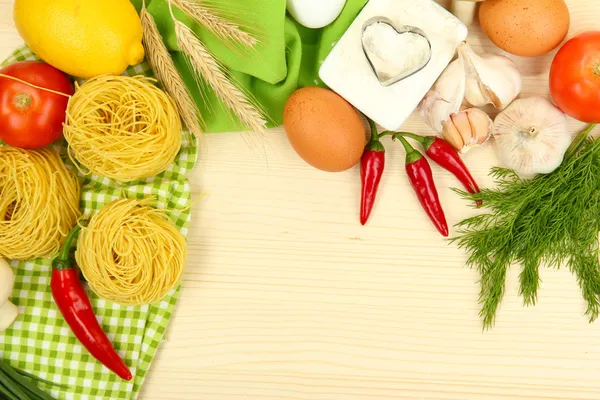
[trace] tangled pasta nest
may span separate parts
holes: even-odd
[[[69,232],[73,228],[81,214],[79,208],[79,198],[80,190],[79,183],[74,173],[66,168],[59,154],[52,149],[25,150],[3,145],[0,149],[0,256],[9,259],[27,260],[52,255],[59,250]]]
[[[181,122],[173,101],[170,96],[154,85],[155,79],[142,76],[113,76],[103,75],[89,80],[79,87],[68,103],[66,122],[64,128],[64,134],[69,146],[69,155],[83,174],[89,172],[123,182],[151,177],[164,171],[174,160],[181,147]],[[79,165],[84,167],[89,171],[85,171]]]
[[[151,207],[151,200],[119,199],[108,204],[92,217],[88,226],[83,228],[78,239],[78,247],[75,255],[78,265],[93,291],[101,297],[125,305],[136,305],[152,303],[160,300],[180,282],[184,270],[187,253],[187,245],[184,237],[173,223],[161,211]]]

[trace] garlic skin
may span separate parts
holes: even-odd
[[[4,259],[0,258],[0,332],[5,331],[12,324],[19,314],[19,310],[9,299],[10,295],[11,295],[15,280],[15,276],[11,267]]]
[[[464,61],[466,77],[466,86],[464,99],[470,106],[479,107],[491,104],[498,109],[503,109],[511,103],[519,94],[522,88],[522,78],[513,61],[505,56],[490,54],[484,56],[480,56],[475,53],[465,41],[458,48],[459,55]]]
[[[474,147],[483,144],[490,138],[493,127],[493,123],[490,117],[486,113],[479,109],[471,108],[452,114],[449,120],[442,123],[443,127],[442,134],[445,140],[449,142],[453,147],[461,153],[465,153]]]
[[[564,155],[572,140],[572,136],[569,132],[566,117],[562,112],[545,98],[535,96],[516,100],[495,118],[493,133],[497,152],[502,165],[506,168],[512,169],[522,176],[531,177],[537,174],[546,174],[552,172],[562,163]]]
[[[522,78],[513,61],[506,57],[498,55],[478,56],[465,41],[458,46],[458,58],[448,65],[431,89],[420,103],[418,109],[420,114],[435,132],[442,133],[444,128],[443,123],[449,121],[451,115],[459,112],[463,104],[473,107],[480,107],[490,104],[499,109],[503,109],[518,96],[522,88]]]
[[[428,124],[435,132],[440,133],[444,130],[442,123],[450,119],[450,115],[459,112],[463,101],[466,84],[466,76],[464,73],[464,62],[460,57],[451,62],[448,66],[442,73],[432,88],[420,103],[418,107],[418,111]]]

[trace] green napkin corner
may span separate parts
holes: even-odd
[[[190,27],[217,58],[229,69],[230,75],[260,103],[267,113],[269,120],[269,127],[279,126],[282,122],[282,114],[285,101],[297,88],[307,86],[325,86],[318,76],[318,69],[333,47],[350,25],[368,0],[348,0],[340,16],[330,25],[321,29],[309,29],[300,25],[286,13],[286,0],[225,0],[232,15],[252,27],[260,43],[254,51],[237,53],[176,9],[175,13],[176,17]],[[171,15],[166,0],[153,0],[147,3],[148,12],[154,17],[167,46],[172,53],[176,65],[195,98],[206,124],[206,131],[210,133],[240,131],[245,130],[230,113],[223,108],[210,89],[206,101],[201,98],[194,76],[182,54],[178,51]],[[131,0],[138,10],[141,6],[142,0]]]

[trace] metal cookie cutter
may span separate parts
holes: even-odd
[[[372,69],[380,82],[384,86],[389,86],[413,75],[420,71],[428,65],[432,57],[431,44],[424,31],[417,27],[407,25],[397,28],[389,18],[383,17],[373,17],[366,21],[363,26],[361,36],[361,42],[364,53]],[[411,69],[407,70],[396,76],[389,76],[380,72],[373,63],[365,46],[364,39],[365,30],[370,26],[377,23],[382,23],[391,27],[400,35],[407,33],[417,34],[425,39],[428,46],[428,56],[425,61]]]

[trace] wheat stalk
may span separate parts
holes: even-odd
[[[223,67],[208,50],[191,30],[183,23],[174,18],[175,30],[178,45],[182,51],[186,54],[195,73],[203,78],[211,87],[217,96],[228,109],[232,111],[242,123],[256,133],[261,133],[265,130],[266,122],[264,115],[252,102],[245,93],[232,83],[226,74]]]
[[[143,31],[143,42],[149,63],[157,77],[165,89],[171,96],[174,100],[181,118],[187,127],[189,131],[198,136],[202,134],[202,130],[200,122],[202,118],[198,108],[195,103],[189,90],[186,86],[173,61],[152,16],[147,11],[144,3],[140,15]]]
[[[258,42],[256,38],[247,32],[243,31],[238,25],[222,17],[217,14],[207,6],[196,0],[171,0],[171,2],[190,17],[203,26],[210,32],[227,44],[235,43],[244,45],[248,47],[254,47]]]

